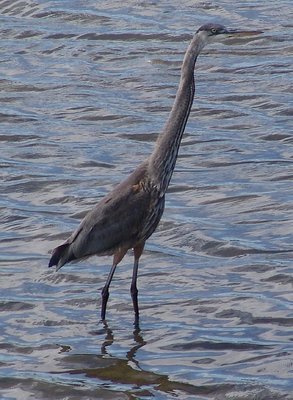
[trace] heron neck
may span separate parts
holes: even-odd
[[[194,76],[194,68],[197,57],[204,45],[203,41],[199,35],[195,35],[190,44],[186,52],[181,69],[181,76],[175,100],[165,126],[158,138],[153,152],[150,158],[149,166],[151,170],[151,176],[154,184],[158,187],[162,195],[166,192],[175,166],[178,152],[181,141],[190,112],[193,101],[195,89]]]

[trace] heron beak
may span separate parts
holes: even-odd
[[[250,31],[246,30],[230,29],[226,29],[226,30],[224,33],[230,36],[230,35],[234,37],[246,37],[259,35],[260,34],[264,32],[260,30],[252,30]]]

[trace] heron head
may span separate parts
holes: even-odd
[[[216,36],[218,35],[227,33],[227,28],[224,26],[220,24],[212,23],[207,23],[199,28],[197,32],[197,33],[202,34],[209,37],[210,36]]]
[[[235,36],[239,37],[240,36],[251,36],[260,34],[263,31],[253,31],[243,30],[233,29],[229,29],[224,26],[220,24],[212,23],[208,23],[200,27],[196,33],[201,36],[204,41],[208,42],[216,38]]]

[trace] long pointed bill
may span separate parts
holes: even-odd
[[[252,31],[246,30],[228,29],[227,29],[225,33],[226,34],[229,36],[238,37],[244,37],[255,36],[260,34],[264,32],[260,30],[250,30]]]

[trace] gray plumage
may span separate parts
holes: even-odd
[[[57,265],[56,270],[60,269],[63,265],[70,261],[86,258],[94,254],[103,255],[111,255],[123,248],[127,250],[134,247],[138,243],[144,242],[153,232],[157,226],[163,212],[164,204],[164,196],[160,197],[158,192],[148,178],[147,163],[142,163],[135,171],[119,184],[106,196],[87,214],[78,227],[68,239],[60,246],[53,251],[49,266]],[[148,221],[152,221],[151,225]]]

